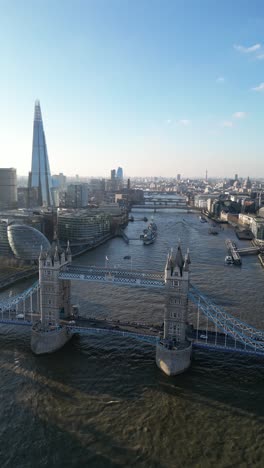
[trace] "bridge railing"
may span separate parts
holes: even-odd
[[[133,270],[120,269],[108,267],[85,266],[77,265],[70,265],[61,270],[62,273],[66,272],[69,273],[91,274],[102,275],[107,275],[111,274],[117,277],[127,277],[153,279],[159,279],[164,280],[164,273],[153,270],[143,270],[145,271],[133,269]]]
[[[217,306],[195,288],[192,285],[189,292],[189,296],[192,301],[197,304],[199,308],[206,317],[215,324],[217,328],[234,339],[242,343],[246,346],[249,346],[255,350],[264,351],[264,333],[261,331],[240,320],[229,314]]]
[[[154,344],[158,341],[158,336],[141,334],[127,331],[119,330],[115,330],[107,328],[99,328],[85,327],[71,326],[66,327],[73,333],[88,334],[110,334],[115,335],[119,337],[133,338],[136,339]]]
[[[19,303],[24,301],[35,293],[39,288],[39,283],[37,280],[33,285],[21,293],[17,295],[8,297],[9,298],[5,298],[5,300],[0,301],[0,313],[13,308]]]

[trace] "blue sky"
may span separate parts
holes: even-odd
[[[15,166],[19,174],[25,175],[30,171],[34,101],[39,98],[41,104],[51,169],[52,173],[64,172],[69,175],[108,176],[110,169],[122,165],[126,175],[135,176],[157,175],[173,176],[180,172],[183,176],[202,176],[207,168],[210,176],[232,176],[235,172],[242,176],[264,176],[264,134],[263,129],[264,103],[264,4],[262,0],[79,0],[16,0],[0,0],[0,56],[1,62],[0,85],[0,164],[4,167]]]

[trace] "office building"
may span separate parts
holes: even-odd
[[[66,207],[71,208],[82,208],[87,207],[89,198],[89,195],[88,184],[71,184],[67,186],[66,201]]]
[[[13,209],[17,207],[17,180],[16,169],[12,168],[0,168],[0,209]]]
[[[122,181],[123,179],[123,169],[120,167],[118,167],[116,174],[116,178]]]
[[[36,261],[38,260],[41,249],[45,252],[49,251],[50,245],[48,240],[41,232],[34,228],[30,226],[23,224],[10,224],[7,228],[7,235],[10,246],[16,258],[23,260],[29,261]]]
[[[58,215],[58,232],[60,240],[65,243],[69,240],[73,248],[77,246],[84,246],[88,244],[92,245],[101,238],[110,233],[110,216],[101,210],[95,209],[90,209],[86,210],[59,210]]]
[[[49,164],[46,141],[45,136],[40,105],[39,101],[35,101],[35,108],[33,128],[32,164],[28,182],[30,206],[39,205],[37,206],[52,207],[53,205],[53,201],[51,192],[52,184]]]

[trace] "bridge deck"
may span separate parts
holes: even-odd
[[[193,347],[199,349],[212,350],[216,351],[251,355],[254,356],[264,357],[264,351],[256,350],[239,342],[230,340],[230,338],[222,334],[218,334],[214,332],[209,333],[206,340],[201,338],[205,332],[204,330],[193,330],[193,334],[191,339],[193,343]],[[91,327],[72,325],[67,327],[73,334],[90,335],[110,335],[121,338],[128,338],[142,341],[154,345],[158,342],[160,336],[156,335],[129,331],[124,329],[117,330],[109,328]],[[18,320],[0,319],[0,324],[31,327],[33,323],[29,320]]]
[[[189,297],[197,306],[197,322],[196,327],[199,331],[199,313],[203,314],[207,318],[207,322],[213,323],[216,331],[215,335],[211,335],[210,332],[206,331],[206,340],[198,334],[192,337],[195,343],[199,343],[203,346],[208,346],[217,348],[221,347],[225,349],[230,348],[235,351],[249,350],[254,354],[264,354],[264,331],[259,330],[229,314],[211,301],[198,290],[194,286],[190,285],[189,292]],[[120,285],[146,287],[163,288],[165,293],[165,283],[163,273],[154,271],[131,270],[131,271],[112,268],[106,268],[91,266],[86,267],[75,265],[71,265],[61,270],[59,277],[61,279],[76,280],[81,280],[93,282],[99,282]],[[40,289],[37,281],[33,286],[22,293],[16,296],[4,299],[0,303],[0,323],[4,323],[22,325],[36,319],[32,310],[32,295]],[[19,304],[23,305],[24,316],[27,320],[18,320],[18,314]],[[91,332],[90,327],[79,327],[79,333]],[[137,337],[139,333],[128,330],[122,330],[122,333],[128,333],[132,336]],[[27,298],[31,303],[30,308],[31,312],[27,314],[25,305]],[[109,328],[104,333],[109,333],[113,332]],[[149,333],[145,333],[150,340]],[[114,333],[118,335],[120,331]]]

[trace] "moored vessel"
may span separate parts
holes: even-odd
[[[234,263],[232,256],[228,255],[225,257],[225,264],[228,264],[229,265]]]

